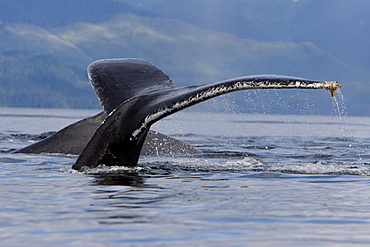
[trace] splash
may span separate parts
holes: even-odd
[[[273,164],[251,157],[244,157],[243,159],[237,160],[204,159],[200,158],[182,158],[168,159],[164,160],[160,159],[152,160],[148,159],[143,165],[147,167],[146,169],[150,169],[150,172],[159,173],[162,171],[171,172],[271,172],[289,174],[316,175],[343,175],[366,176],[370,176],[370,168],[365,165],[358,165],[338,163],[332,162],[328,163],[324,162],[320,162],[301,164]],[[147,172],[144,167],[143,172]]]
[[[344,97],[340,90],[338,90],[338,97],[333,98],[333,104],[335,108],[335,111],[338,117],[342,127],[341,131],[343,134],[343,136],[346,129],[348,131],[346,132],[350,132],[350,128],[348,123],[346,119],[347,114],[346,109]],[[350,135],[351,137],[352,135],[352,133],[349,133]]]
[[[284,165],[264,163],[256,166],[255,164],[250,164],[249,160],[242,159],[244,160],[236,161],[234,165],[238,164],[243,167],[248,171],[269,172],[275,172],[289,174],[294,174],[317,175],[345,175],[366,176],[370,176],[370,169],[365,166],[351,166],[343,167],[343,165],[334,163],[328,164],[320,162],[313,163],[309,163],[302,165]]]
[[[345,102],[344,97],[340,90],[338,92],[338,97],[333,98],[333,103],[336,115],[337,115],[342,127],[341,132],[343,132],[344,134],[345,130],[346,130],[350,132],[350,128],[346,118],[347,114]],[[348,133],[351,135],[352,137],[352,133]]]
[[[116,166],[110,166],[100,165],[98,166],[93,168],[87,167],[82,168],[84,169],[78,170],[73,169],[70,167],[64,167],[59,169],[59,172],[76,173],[81,173],[89,175],[100,174],[129,174],[144,173],[149,171],[150,169],[149,167],[139,166],[134,167]]]
[[[115,175],[125,174],[123,175],[154,174],[166,174],[182,172],[207,172],[249,172],[258,173],[271,172],[280,174],[323,175],[334,175],[339,176],[343,175],[362,176],[370,176],[370,169],[368,165],[351,165],[349,162],[346,166],[342,163],[338,163],[332,162],[328,163],[324,162],[320,162],[301,164],[274,164],[250,157],[245,157],[239,160],[225,160],[215,159],[193,158],[181,158],[179,157],[171,159],[151,158],[150,157],[142,159],[144,162],[135,167],[111,166],[106,166],[102,165],[95,168],[86,168],[80,171],[64,167],[59,169],[59,172],[70,173],[80,173],[90,175],[102,175],[106,174]]]

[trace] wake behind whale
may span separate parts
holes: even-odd
[[[162,71],[149,62],[139,59],[107,59],[96,61],[89,65],[88,70],[89,79],[104,109],[102,113],[90,118],[85,119],[66,127],[52,136],[40,142],[24,148],[15,152],[36,153],[65,153],[80,154],[72,169],[81,170],[85,167],[93,168],[103,164],[107,166],[127,166],[132,167],[137,165],[140,154],[156,152],[161,153],[197,153],[195,149],[175,139],[150,130],[151,125],[165,117],[191,106],[215,97],[228,93],[236,91],[254,89],[329,89],[334,97],[336,90],[341,87],[337,81],[320,81],[294,77],[270,75],[247,76],[214,83],[176,88],[168,76]]]

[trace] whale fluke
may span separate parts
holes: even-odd
[[[42,154],[40,153],[66,154],[79,155],[88,142],[91,138],[93,134],[99,126],[104,120],[105,116],[104,111],[94,116],[81,120],[64,128],[61,130],[45,139],[16,151],[13,153],[25,153]]]
[[[175,139],[150,130],[151,125],[163,118],[181,110],[220,95],[240,90],[257,89],[325,89],[330,90],[333,97],[341,85],[335,81],[326,82],[295,77],[267,75],[248,76],[207,84],[176,88],[168,76],[149,62],[139,59],[109,59],[94,61],[88,68],[88,75],[91,83],[103,107],[104,111],[92,117],[81,120],[64,128],[48,138],[17,151],[15,153],[51,153],[80,154],[72,169],[81,170],[85,167],[96,167],[100,165],[136,166],[140,155],[163,154],[198,153],[195,149],[190,146]]]
[[[66,127],[45,139],[13,152],[14,153],[25,153],[40,154],[44,153],[57,154],[66,154],[79,155],[108,114],[124,101],[144,94],[169,88],[173,88],[173,84],[168,76],[149,62],[138,59],[130,59],[120,60],[119,64],[114,58],[109,60],[99,60],[92,63],[88,68],[88,73],[90,81],[103,106],[104,111],[92,117],[81,120]],[[142,155],[187,154],[194,154],[199,152],[189,145],[173,138],[154,131],[149,131],[141,152]]]
[[[139,59],[108,59],[106,60],[99,60],[92,63],[88,67],[88,75],[95,92],[99,99],[107,115],[123,102],[129,99],[154,92],[169,89],[174,87],[174,85],[168,76],[164,72],[153,65],[150,62]]]
[[[139,59],[113,59],[109,60],[100,60],[89,65],[88,71],[90,80],[107,116],[103,122],[97,129],[83,150],[72,168],[80,171],[84,167],[96,167],[101,164],[109,166],[113,165],[124,166],[136,166],[146,137],[151,125],[163,118],[183,109],[220,95],[240,90],[257,89],[326,89],[331,91],[333,95],[340,84],[334,81],[326,82],[295,77],[268,75],[248,76],[207,84],[177,88],[175,88],[167,75],[150,63]]]

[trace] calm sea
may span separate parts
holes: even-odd
[[[0,108],[0,246],[7,246],[340,246],[370,246],[370,117],[360,117],[228,114],[185,112],[166,118],[151,128],[189,143],[201,151],[200,155],[173,157],[142,157],[136,169],[116,168],[101,168],[81,173],[69,169],[75,160],[76,156],[10,154],[11,151],[25,146],[40,139],[45,132],[55,131],[82,118],[98,113],[92,110],[69,110]]]

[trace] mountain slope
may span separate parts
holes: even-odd
[[[366,70],[370,67],[370,48],[368,44],[370,40],[370,14],[370,1],[364,0],[301,0],[297,1],[285,0],[266,0],[262,1],[250,0],[231,0],[225,1],[203,0],[143,0],[139,2],[134,0],[119,0],[122,2],[130,4],[139,9],[146,10],[167,18],[181,20],[199,27],[232,34],[241,38],[247,38],[262,41],[277,41],[310,42],[330,53],[341,60],[346,61]]]
[[[45,28],[50,28],[68,25],[77,22],[83,22],[98,23],[110,19],[113,15],[128,12],[135,13],[144,16],[153,16],[153,14],[145,10],[140,10],[122,2],[111,0],[29,0],[0,0],[0,21],[5,24],[24,23],[34,25]]]
[[[263,42],[247,39],[241,39],[232,35],[198,28],[183,22],[162,18],[143,17],[132,14],[122,14],[106,22],[99,24],[81,23],[57,30],[59,36],[65,41],[83,49],[89,56],[95,59],[110,57],[141,57],[152,61],[162,68],[175,74],[174,77],[178,77],[177,82],[183,85],[195,82],[214,80],[256,73],[279,73],[321,78],[354,76],[355,72],[348,66],[323,51],[311,43],[305,42],[301,43],[285,42]]]
[[[309,42],[265,41],[258,41],[251,39],[244,39],[227,33],[212,31],[194,26],[181,21],[165,18],[126,13],[115,16],[103,22],[75,22],[56,27],[17,23],[3,23],[0,27],[1,40],[0,45],[0,93],[2,106],[55,107],[98,107],[97,101],[87,81],[86,66],[95,59],[125,57],[139,57],[151,61],[170,75],[178,86],[209,82],[250,74],[271,73],[292,75],[317,79],[360,81],[364,74],[355,67],[341,61]],[[318,104],[330,104],[330,97],[323,98],[321,93],[314,93]],[[282,112],[272,106],[270,111]]]

